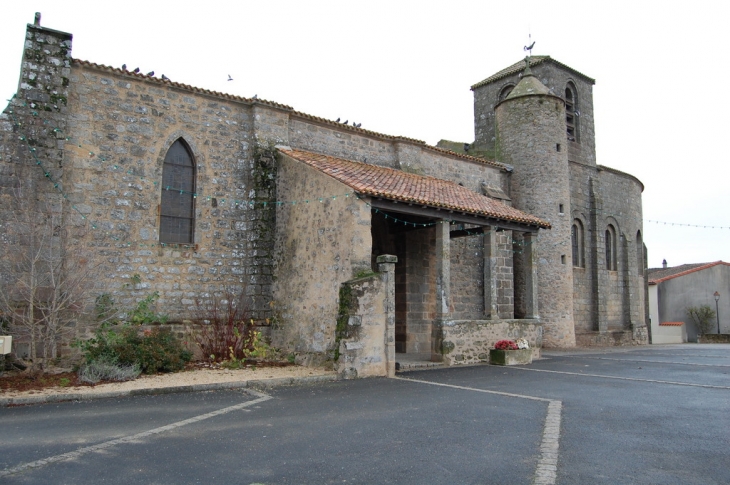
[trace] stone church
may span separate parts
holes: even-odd
[[[536,357],[542,347],[646,344],[645,248],[642,242],[642,183],[633,176],[596,163],[592,87],[595,80],[547,56],[532,56],[473,85],[475,132],[474,142],[441,141],[436,147],[414,139],[379,133],[307,114],[275,102],[229,95],[72,57],[72,34],[41,27],[39,19],[27,28],[18,91],[0,117],[0,213],[5,245],[22,240],[10,237],[13,217],[27,205],[47,208],[61,221],[53,241],[94,268],[92,297],[108,293],[118,304],[130,306],[152,292],[159,292],[158,308],[176,325],[190,324],[196,300],[240,296],[250,317],[265,331],[273,345],[307,363],[330,360],[344,376],[392,375],[397,361],[430,361],[453,365],[483,361],[496,339],[527,338]]]

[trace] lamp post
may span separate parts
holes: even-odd
[[[720,335],[720,331],[719,314],[719,310],[718,303],[720,296],[719,292],[715,291],[714,296],[713,294],[716,304],[716,314],[718,331],[718,335]]]

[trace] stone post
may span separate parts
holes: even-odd
[[[523,233],[524,251],[523,259],[524,263],[525,293],[525,318],[530,319],[539,319],[538,296],[537,257],[537,233]]]
[[[381,279],[384,284],[385,300],[384,304],[385,322],[385,333],[384,337],[385,349],[386,372],[388,377],[395,377],[395,274],[395,264],[398,260],[396,255],[381,255],[376,258]]]
[[[443,334],[442,330],[443,322],[450,319],[451,300],[450,295],[450,225],[448,220],[441,220],[435,227],[435,260],[437,281],[436,282],[436,317],[432,323],[431,342],[431,361],[441,361],[443,357],[441,350],[441,346],[443,339]]]
[[[499,320],[497,284],[496,278],[497,258],[497,234],[494,227],[490,227],[488,231],[484,233],[484,248],[483,252],[484,258],[484,306],[485,318],[495,320]]]

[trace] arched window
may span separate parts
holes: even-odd
[[[573,260],[573,267],[585,267],[584,250],[584,240],[583,225],[579,219],[575,219],[571,229],[572,256]]]
[[[578,140],[578,129],[577,129],[579,113],[577,103],[577,92],[572,82],[569,82],[566,87],[565,92],[566,116],[566,127],[568,140],[574,142]]]
[[[637,267],[638,275],[643,277],[644,273],[644,255],[643,242],[642,238],[641,231],[637,231],[636,241],[637,259]]]
[[[515,86],[510,84],[502,88],[499,94],[498,98],[498,102],[500,102],[504,100],[512,91],[514,87]]]
[[[616,270],[616,235],[615,229],[610,224],[605,231],[605,245],[606,269],[612,271]]]
[[[172,145],[166,155],[163,166],[161,190],[160,217],[160,242],[168,243],[187,244],[193,243],[194,231],[195,164],[189,149],[182,139],[178,139]]]

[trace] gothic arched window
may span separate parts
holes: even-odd
[[[565,91],[566,123],[567,136],[568,140],[574,142],[578,140],[578,118],[579,114],[577,102],[577,92],[572,82],[569,82],[566,87]]]
[[[614,271],[616,270],[616,235],[615,229],[610,224],[605,231],[605,245],[606,267],[607,270]]]
[[[579,219],[575,219],[571,229],[572,256],[573,260],[573,267],[585,267],[584,252],[584,240],[583,225]]]
[[[195,182],[195,164],[189,149],[182,139],[178,139],[172,145],[166,155],[163,166],[161,190],[159,242],[167,243],[189,244],[194,242],[194,204]]]

